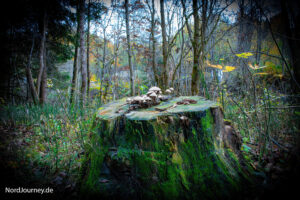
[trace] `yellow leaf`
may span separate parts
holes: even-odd
[[[225,66],[225,70],[228,72],[230,72],[236,69],[236,67],[232,66]]]
[[[206,64],[210,67],[220,69],[224,68],[220,65],[214,65],[208,62],[210,61],[206,60]]]
[[[236,54],[237,57],[243,58],[247,58],[253,55],[252,53],[248,52],[242,52],[244,53]]]

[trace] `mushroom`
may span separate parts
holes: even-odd
[[[143,98],[139,96],[135,96],[137,97],[134,97],[131,103],[132,104],[141,104],[141,103],[143,100]]]
[[[126,101],[127,103],[131,103],[132,101],[132,99],[131,98],[127,98]]]
[[[149,105],[150,107],[151,103],[152,99],[149,97],[145,97],[143,101],[143,104],[148,107]]]
[[[157,94],[161,94],[161,89],[158,87],[151,87],[149,90],[149,92],[155,92]]]
[[[149,97],[155,102],[156,102],[157,94],[154,92],[152,92]]]
[[[149,98],[150,94],[152,94],[152,91],[148,91],[146,94]]]
[[[149,97],[146,97],[143,99],[147,102],[151,102],[153,100]]]
[[[169,89],[168,88],[165,92],[165,93],[170,94],[173,92]]]
[[[174,92],[174,88],[173,89],[172,87],[168,89],[172,91],[170,92]]]
[[[158,96],[159,100],[164,101],[168,100],[169,98],[167,96],[163,95],[160,95]]]

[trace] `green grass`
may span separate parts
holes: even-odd
[[[2,126],[16,129],[15,131],[21,130],[23,128],[27,130],[27,132],[21,132],[16,136],[19,138],[13,138],[14,141],[24,141],[28,145],[20,147],[20,150],[14,152],[18,158],[18,160],[24,160],[27,164],[31,163],[31,168],[48,168],[44,175],[49,177],[54,176],[59,172],[63,172],[68,174],[69,178],[75,180],[79,178],[79,172],[83,159],[84,147],[89,142],[88,138],[88,134],[93,121],[94,112],[98,109],[94,109],[89,107],[81,108],[75,105],[71,106],[64,102],[60,103],[57,102],[53,104],[37,105],[28,104],[16,105],[8,105],[2,106],[0,118]]]

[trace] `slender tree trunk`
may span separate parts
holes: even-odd
[[[78,66],[79,44],[79,28],[80,30],[79,21],[79,7],[77,3],[77,29],[75,39],[75,52],[73,66],[73,73],[71,85],[70,97],[70,101],[71,105],[73,103],[75,99],[75,95],[77,82]]]
[[[247,52],[250,50],[251,46],[251,41],[254,30],[254,29],[251,22],[250,24],[249,21],[253,21],[251,20],[253,16],[252,11],[250,11],[250,14],[245,14],[245,1],[243,0],[241,0],[239,7],[239,27],[238,36],[237,51],[238,53]],[[246,76],[247,70],[247,66],[243,64],[242,65],[242,71],[244,75],[245,76]],[[253,9],[252,6],[251,9]]]
[[[151,32],[152,48],[152,68],[154,75],[155,80],[157,85],[161,86],[160,82],[159,77],[156,66],[156,55],[155,57],[156,52],[156,48],[155,31],[155,2],[156,1],[152,0],[152,9],[150,10],[151,16]]]
[[[82,71],[83,60],[83,56],[84,50],[83,51],[84,45],[83,33],[84,25],[84,0],[80,0],[77,5],[77,30],[75,42],[75,51],[73,67],[73,73],[71,89],[70,98],[70,103],[74,103],[76,88],[77,82],[78,66],[82,68],[80,68]],[[85,93],[83,94],[81,94],[81,101],[83,96],[84,95],[85,97],[86,91],[86,89],[85,88]],[[86,88],[86,84],[83,86]],[[84,71],[85,69],[85,68],[83,69]],[[85,80],[86,83],[86,78]],[[86,73],[85,76],[86,77]]]
[[[114,65],[113,74],[114,72],[113,81],[113,100],[117,99],[118,97],[118,80],[116,76],[117,72],[118,62],[118,58],[119,44],[120,30],[122,26],[122,24],[120,28],[120,21],[119,16],[118,14],[117,25],[117,29],[118,33],[116,34],[114,38],[115,38],[114,44],[114,54],[115,56],[114,61]]]
[[[46,50],[43,52],[45,53],[44,56],[44,70],[42,75],[42,79],[40,89],[40,104],[44,104],[46,102],[47,92],[47,71],[46,58],[45,60],[46,54]]]
[[[167,46],[166,29],[165,21],[164,8],[164,0],[160,0],[160,6],[161,18],[161,22],[162,36],[163,42],[162,46],[163,50],[163,61],[162,78],[162,83],[161,87],[164,91],[167,88],[168,84],[168,73],[167,69],[168,51]]]
[[[77,60],[78,54],[78,49],[77,40],[75,43],[75,52],[73,66],[73,73],[71,86],[70,101],[71,105],[73,102],[75,97],[76,85],[77,80],[78,68],[78,64]]]
[[[32,96],[33,101],[36,105],[38,102],[38,96],[35,88],[34,83],[32,76],[31,69],[31,63],[32,55],[34,47],[34,37],[33,39],[32,44],[29,56],[28,63],[26,66],[26,70],[27,82],[29,86],[30,91]]]
[[[104,42],[102,62],[102,67],[100,81],[101,79],[100,86],[100,103],[102,102],[102,98],[103,94],[102,89],[103,91],[103,81],[105,84],[105,81],[103,79],[105,78],[106,68],[106,28],[104,28],[103,33],[104,34],[103,37]]]
[[[45,9],[43,18],[42,27],[40,29],[41,34],[41,38],[39,54],[39,59],[40,65],[39,72],[38,74],[36,87],[37,95],[41,94],[40,93],[41,82],[45,66],[44,67],[45,61],[44,63],[45,47],[46,38],[47,24],[47,14]]]
[[[86,100],[87,86],[87,70],[85,65],[84,64],[84,26],[85,6],[85,2],[84,0],[80,0],[79,9],[79,16],[80,14],[79,21],[79,39],[80,43],[79,56],[79,60],[81,72],[81,95],[80,100],[82,105],[84,105]]]
[[[89,0],[88,5],[88,22],[87,26],[88,24],[87,33],[87,55],[86,53],[87,58],[86,63],[87,61],[87,80],[88,78],[87,83],[87,97],[89,100],[90,80],[90,73],[89,62],[89,58],[90,42],[90,0]]]
[[[131,50],[130,33],[129,26],[129,19],[128,4],[128,0],[125,0],[125,12],[126,28],[127,44],[128,51],[127,49],[128,55],[128,61],[130,73],[130,86],[131,90],[130,92],[131,96],[134,96],[135,93],[134,88],[134,78],[132,65],[131,60],[132,55],[130,54],[132,53]]]
[[[135,95],[134,86],[134,77],[132,65],[131,60],[131,45],[130,38],[129,21],[129,17],[128,4],[128,0],[125,0],[125,12],[126,28],[127,43],[128,49],[128,59],[130,74],[130,86],[131,90],[130,92],[131,96],[133,96]]]
[[[200,20],[198,12],[198,9],[197,0],[193,0],[193,7],[194,25],[194,31],[193,50],[193,65],[192,74],[191,91],[192,95],[197,95],[199,91],[198,87],[199,83],[199,72],[200,54],[200,42],[199,44],[200,38],[200,32],[199,28],[200,24]]]

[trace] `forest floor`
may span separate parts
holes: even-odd
[[[27,136],[34,134],[32,127],[28,127],[20,125],[16,125],[6,126],[0,125],[0,157],[1,189],[3,193],[5,187],[47,188],[48,187],[53,188],[55,194],[49,194],[49,198],[55,197],[55,199],[73,199],[78,196],[77,187],[74,177],[67,172],[59,169],[54,173],[49,173],[49,166],[37,164],[24,155],[27,148],[31,145],[27,140]],[[244,143],[243,153],[250,163],[254,170],[254,182],[253,186],[249,186],[249,191],[245,192],[250,195],[244,199],[261,199],[270,198],[277,199],[281,198],[288,199],[297,193],[300,188],[299,185],[300,153],[299,148],[289,144],[288,138],[286,141],[280,141],[285,143],[285,147],[281,148],[276,145],[272,146],[272,150],[266,155],[259,159],[258,150],[258,145],[254,144]],[[5,194],[10,196],[12,194]]]

